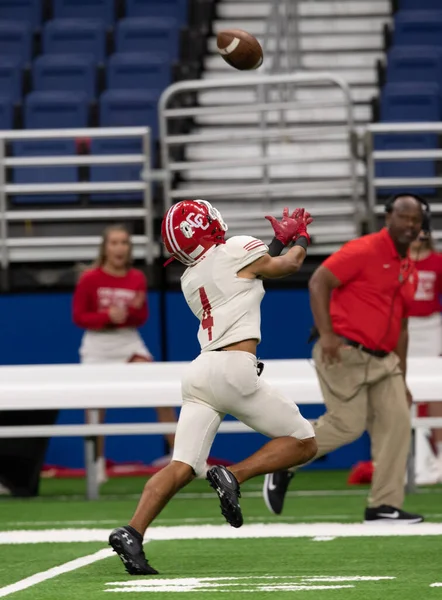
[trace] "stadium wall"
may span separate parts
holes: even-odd
[[[82,332],[72,324],[71,307],[72,295],[66,293],[52,294],[19,294],[0,296],[0,329],[2,336],[0,347],[0,365],[26,364],[58,364],[78,362],[78,353]],[[264,359],[307,358],[312,354],[307,340],[312,321],[307,290],[268,290],[263,303],[262,334],[264,339],[259,347],[259,357]],[[197,322],[190,312],[182,294],[178,292],[168,292],[165,299],[166,312],[167,352],[168,359],[175,361],[191,360],[199,354],[196,336]],[[148,463],[164,453],[162,437],[156,436],[133,436],[129,438],[114,437],[107,439],[107,456],[116,461],[141,461]],[[259,447],[266,438],[252,434],[224,434],[217,437],[211,455],[224,459],[239,460]],[[46,463],[74,467],[83,467],[83,450],[82,439],[59,438],[51,440]],[[365,436],[360,440],[323,458],[309,468],[348,468],[359,460],[368,460],[368,440]],[[141,329],[143,337],[154,356],[160,359],[162,354],[160,313],[162,304],[159,292],[149,291],[150,316],[147,325]],[[119,409],[108,411],[107,422],[155,420],[155,412],[151,409]],[[84,418],[82,411],[61,411],[59,421],[63,423],[82,423]],[[324,409],[320,406],[307,406],[302,409],[307,418],[316,418]]]

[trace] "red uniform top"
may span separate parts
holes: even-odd
[[[100,268],[96,268],[85,272],[78,282],[73,299],[73,320],[75,324],[84,329],[98,330],[109,327],[130,327],[135,328],[144,324],[148,318],[147,297],[147,285],[145,276],[140,270],[130,269],[125,276],[114,276],[107,273]],[[108,311],[111,306],[126,307],[128,311],[127,321],[117,326],[110,320]],[[141,308],[136,308],[131,305],[138,293],[143,291],[144,301]]]
[[[334,333],[349,338],[373,350],[392,351],[396,348],[400,336],[401,320],[409,316],[409,307],[415,294],[417,279],[414,264],[408,257],[404,259],[400,257],[389,234],[385,228],[379,232],[350,241],[334,254],[324,261],[323,266],[330,270],[341,282],[341,286],[333,290],[330,305],[330,312]]]
[[[418,284],[415,296],[410,308],[410,316],[415,317],[426,317],[442,311],[442,305],[441,301],[442,291],[442,255],[432,252],[428,257],[421,260],[415,261],[418,279]]]

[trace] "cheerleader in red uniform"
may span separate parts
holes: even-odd
[[[414,260],[418,274],[418,285],[414,301],[410,308],[408,357],[414,357],[437,356],[442,355],[442,306],[441,302],[442,288],[442,255],[435,252],[431,236],[421,232],[419,238],[411,245],[410,256]],[[420,429],[417,434],[416,445],[416,482],[423,484],[442,482],[442,429],[433,429],[433,440],[437,455],[435,456],[428,441],[429,432]],[[442,416],[442,403],[430,402],[427,406],[428,416]]]
[[[96,262],[91,269],[85,272],[80,279],[75,290],[73,302],[73,319],[75,324],[85,330],[80,349],[81,362],[87,364],[96,364],[122,362],[151,362],[153,358],[138,332],[138,328],[146,322],[148,315],[146,278],[142,272],[132,267],[132,246],[129,231],[123,225],[114,225],[105,229]],[[98,440],[97,474],[100,482],[106,481],[104,449],[104,438]],[[176,421],[174,408],[157,408],[158,419],[163,422]],[[167,439],[169,446],[173,448],[174,435],[168,435]],[[104,418],[104,410],[100,416],[101,423]]]

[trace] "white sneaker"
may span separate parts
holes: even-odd
[[[440,464],[433,451],[429,440],[430,430],[419,429],[416,433],[416,446],[415,469],[415,481],[417,485],[432,485],[439,482],[442,474],[442,470]]]
[[[106,471],[106,461],[105,457],[99,457],[96,462],[95,465],[98,484],[101,485],[107,482],[108,480],[107,474]]]

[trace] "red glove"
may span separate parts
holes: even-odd
[[[276,239],[286,246],[295,241],[302,236],[306,237],[310,244],[310,238],[307,232],[307,227],[313,220],[309,213],[305,212],[304,209],[296,209],[290,217],[287,206],[283,211],[283,216],[280,222],[274,216],[264,216],[272,224]]]
[[[304,237],[307,239],[307,243],[310,244],[311,240],[309,235],[307,231],[307,226],[313,222],[313,219],[310,214],[303,209],[296,209],[291,217],[298,223],[298,228],[293,240],[295,243],[300,237]]]

